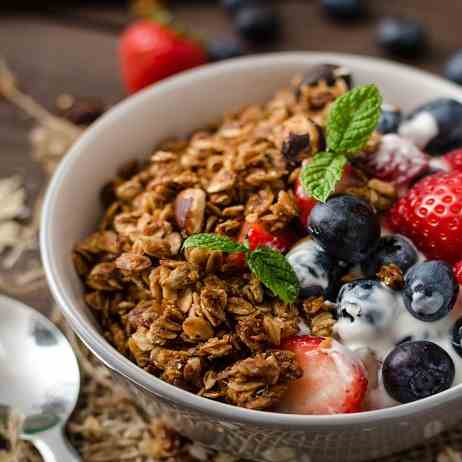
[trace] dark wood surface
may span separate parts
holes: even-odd
[[[41,6],[35,9],[17,8],[21,1],[15,0],[10,9],[0,6],[0,56],[6,59],[20,80],[22,87],[47,107],[52,108],[56,97],[63,92],[83,97],[97,96],[110,105],[125,97],[118,70],[117,51],[118,34],[131,19],[123,2],[54,2],[32,2]],[[427,26],[430,34],[431,46],[428,55],[409,63],[439,74],[449,55],[462,45],[460,30],[462,22],[462,2],[457,0],[370,0],[370,18],[351,24],[340,24],[330,21],[322,15],[317,1],[303,0],[282,0],[276,3],[282,14],[284,29],[281,41],[270,47],[248,50],[254,52],[281,50],[324,50],[382,56],[375,43],[375,24],[381,16],[396,14],[419,17]],[[33,123],[14,108],[0,101],[0,178],[19,173],[25,177],[31,202],[44,184],[45,178],[39,165],[31,160],[28,133]],[[172,5],[179,19],[196,31],[208,37],[225,37],[234,35],[231,22],[215,2],[186,0]],[[26,301],[45,311],[50,304],[46,291],[25,297]]]

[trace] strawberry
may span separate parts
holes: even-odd
[[[431,259],[441,259],[453,264],[462,259],[462,172],[454,171],[449,173],[440,173],[425,177],[413,186],[407,194],[395,203],[388,216],[388,220],[392,229],[396,232],[403,234],[412,240],[417,247]]]
[[[179,34],[173,30],[149,20],[140,20],[128,27],[123,33],[120,41],[119,52],[123,79],[128,91],[133,93],[148,85],[184,70],[203,64],[207,61],[206,53],[202,47],[195,41]]]
[[[288,390],[281,404],[281,411],[303,414],[332,414],[357,412],[361,410],[361,406],[367,390],[368,383],[364,366],[360,360],[354,356],[352,352],[335,340],[311,336],[296,336],[285,339],[281,345],[281,349],[292,351],[303,370],[303,377],[289,384]]]
[[[388,134],[383,136],[381,143],[377,151],[369,155],[365,158],[364,165],[366,172],[372,176],[384,181],[391,182],[397,185],[401,185],[407,183],[420,176],[429,168],[428,156],[421,151],[410,141],[395,134]]]
[[[294,194],[296,203],[299,209],[299,220],[304,229],[306,228],[309,217],[313,208],[317,203],[317,200],[305,192],[299,177],[297,177],[294,186]]]
[[[297,238],[295,234],[289,230],[284,230],[273,233],[269,232],[263,223],[257,222],[252,224],[245,223],[242,228],[239,238],[239,242],[243,243],[243,242],[247,241],[250,250],[254,250],[258,247],[263,246],[269,247],[283,253],[287,252],[297,240]]]
[[[458,171],[462,171],[462,149],[458,149],[451,151],[440,158],[437,158],[437,160],[441,160],[443,163],[443,169],[446,171],[452,171],[454,170]]]
[[[459,284],[462,285],[462,261],[460,261],[456,263],[453,268],[454,275],[456,278]]]

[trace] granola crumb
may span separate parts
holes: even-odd
[[[383,265],[377,273],[377,277],[385,284],[392,289],[397,290],[401,290],[404,286],[404,278],[401,269],[397,265],[393,264],[389,264],[387,265]]]

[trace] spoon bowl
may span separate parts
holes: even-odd
[[[47,462],[63,460],[75,461],[79,460],[75,452],[64,440],[63,429],[77,402],[80,385],[80,376],[78,364],[74,353],[67,340],[57,327],[35,310],[19,302],[0,295],[0,405],[9,407],[22,418],[21,436],[34,444]]]

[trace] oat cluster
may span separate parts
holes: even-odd
[[[237,113],[226,115],[219,126],[195,132],[189,139],[168,141],[155,149],[145,164],[130,163],[121,169],[117,178],[104,187],[101,196],[106,209],[98,231],[76,245],[74,255],[75,266],[85,285],[85,300],[97,316],[105,335],[113,345],[147,371],[170,383],[206,397],[253,409],[274,408],[287,388],[287,384],[302,375],[293,353],[281,349],[281,341],[297,333],[301,322],[311,325],[314,316],[313,331],[320,335],[330,335],[334,321],[331,311],[325,307],[312,313],[300,302],[289,306],[275,298],[245,266],[240,255],[229,255],[198,248],[182,251],[182,243],[187,236],[200,232],[215,233],[238,239],[244,224],[263,223],[270,232],[297,228],[299,211],[293,193],[301,162],[325,147],[324,128],[329,104],[348,90],[347,80],[340,76],[331,81],[323,79],[295,79],[291,87],[281,90],[266,104],[249,106]],[[367,198],[378,208],[385,208],[391,194],[386,185],[372,183],[359,172],[354,192]],[[378,145],[379,137],[374,133],[367,148],[371,150]]]

